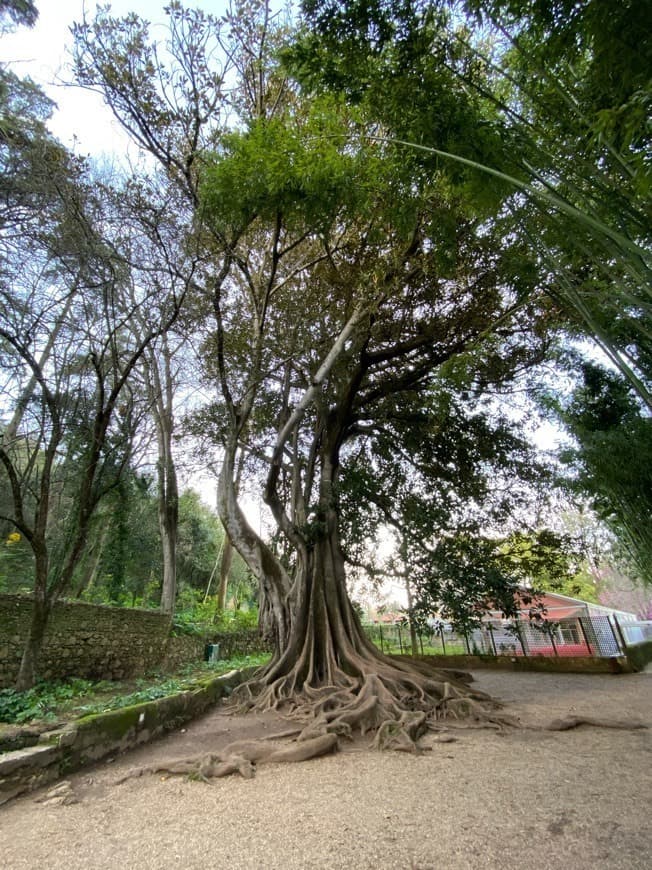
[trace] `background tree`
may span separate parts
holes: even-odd
[[[441,611],[448,619],[461,625],[476,617],[481,601],[499,598],[506,612],[514,609],[514,593],[527,576],[522,572],[489,570],[497,565],[508,528],[523,535],[541,519],[552,477],[520,429],[520,424],[498,417],[490,399],[492,385],[486,382],[478,395],[444,381],[417,403],[401,400],[364,432],[371,444],[362,442],[343,466],[340,490],[345,552],[353,564],[367,568],[370,541],[378,541],[379,530],[393,529],[401,539],[401,572],[408,578],[419,615]],[[370,565],[371,578],[381,566],[383,575],[392,573],[390,565]],[[504,381],[500,390],[509,389]]]
[[[18,688],[27,688],[34,680],[38,653],[51,608],[72,580],[86,542],[92,516],[102,496],[112,488],[129,462],[137,413],[130,378],[147,345],[176,317],[179,299],[176,284],[166,299],[149,311],[146,331],[130,345],[124,324],[136,304],[148,304],[132,282],[122,229],[116,232],[119,198],[87,173],[82,163],[71,157],[46,132],[44,122],[48,108],[31,84],[8,78],[6,121],[2,141],[4,192],[0,348],[5,404],[10,417],[0,445],[0,458],[6,488],[11,494],[11,505],[4,517],[29,544],[34,555],[34,599],[33,618],[18,679]],[[16,98],[28,96],[21,113],[14,109]]]
[[[0,0],[0,25],[2,33],[13,27],[20,25],[32,27],[36,23],[38,16],[38,11],[32,0]]]
[[[582,378],[567,401],[558,399],[553,404],[559,418],[574,438],[576,444],[562,453],[562,462],[566,464],[570,473],[566,481],[568,487],[590,499],[591,506],[616,536],[634,576],[647,584],[651,583],[652,527],[648,518],[652,515],[652,476],[650,472],[652,456],[652,418],[644,414],[629,385],[621,377],[596,364],[585,363],[579,366]]]
[[[183,369],[192,369],[193,345],[184,334],[185,328],[179,319],[177,329],[165,331],[148,345],[140,361],[137,372],[146,400],[146,416],[152,421],[157,454],[156,467],[159,530],[162,564],[161,611],[170,615],[174,610],[177,587],[176,574],[176,556],[179,502],[178,461],[174,454],[175,418],[181,405]],[[141,287],[145,287],[151,299],[165,300],[179,283],[190,286],[197,263],[197,252],[185,244],[187,236],[185,222],[189,219],[183,198],[177,197],[155,173],[148,175],[135,173],[126,182],[127,195],[123,202],[125,218],[134,228],[130,256],[137,265]],[[130,326],[136,339],[147,332],[149,314],[140,307],[135,298]]]

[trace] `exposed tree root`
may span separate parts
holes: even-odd
[[[252,778],[255,773],[256,765],[265,762],[298,762],[321,756],[337,750],[338,737],[333,734],[324,734],[311,740],[290,743],[285,745],[271,743],[266,740],[256,741],[252,740],[234,741],[218,753],[207,753],[158,765],[149,766],[132,769],[114,783],[119,784],[129,779],[142,776],[146,774],[167,773],[173,775],[183,775],[206,782],[213,778],[218,778],[237,773],[246,778]]]
[[[242,685],[233,694],[231,703],[238,712],[275,710],[304,722],[297,742],[310,741],[328,733],[351,739],[356,732],[361,734],[374,733],[373,748],[384,750],[389,749],[415,753],[423,750],[418,741],[429,730],[440,731],[445,720],[466,720],[501,727],[503,716],[497,709],[501,706],[487,695],[468,686],[470,676],[465,673],[437,670],[423,662],[414,663],[380,657],[376,660],[366,660],[359,655],[354,667],[349,661],[346,671],[333,667],[329,682],[316,684],[304,681],[302,686],[295,669],[287,675],[265,681],[265,675]],[[359,676],[350,675],[356,669]]]
[[[630,722],[619,720],[605,719],[592,717],[572,716],[554,720],[547,724],[542,726],[536,730],[557,731],[564,731],[569,730],[583,726],[587,726],[601,728],[623,730],[645,730],[648,726],[639,722]]]
[[[284,677],[265,684],[264,677],[244,684],[233,693],[231,704],[239,711],[255,709],[259,711],[283,709],[284,716],[296,717],[302,726],[268,738],[233,742],[218,753],[206,753],[166,764],[133,769],[119,779],[117,783],[146,774],[165,773],[206,781],[236,773],[246,778],[254,777],[257,764],[272,762],[299,762],[335,751],[340,738],[374,732],[373,749],[420,753],[433,747],[421,745],[420,740],[428,731],[439,732],[433,742],[450,742],[456,740],[447,729],[489,728],[504,730],[564,731],[583,726],[627,730],[647,729],[643,723],[571,715],[543,724],[528,724],[503,712],[495,700],[443,671],[436,672],[423,668],[411,672],[402,662],[400,667],[381,661],[375,670],[356,678],[343,673],[329,684],[296,688],[296,677]],[[289,737],[296,738],[286,744],[278,741]]]
[[[238,687],[231,700],[239,712],[250,710],[282,710],[284,716],[297,718],[304,723],[297,742],[313,740],[327,733],[350,739],[355,733],[374,733],[372,748],[417,753],[424,750],[419,741],[429,731],[439,732],[448,727],[520,730],[563,731],[582,726],[634,730],[647,727],[641,724],[590,717],[574,716],[555,720],[543,725],[528,725],[502,710],[498,701],[468,685],[469,674],[439,670],[421,661],[417,663],[383,658],[373,662],[373,670],[367,665],[358,678],[335,668],[328,684],[316,685],[304,684],[299,690],[296,672],[265,682],[265,676]]]

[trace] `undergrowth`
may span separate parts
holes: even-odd
[[[218,676],[231,670],[261,665],[267,662],[270,654],[255,654],[209,663],[203,662],[187,666],[174,675],[156,673],[130,681],[114,682],[104,680],[96,681],[74,678],[63,681],[44,681],[24,692],[17,692],[13,689],[0,690],[0,723],[20,724],[56,721],[65,718],[76,718],[83,715],[105,712],[171,695],[193,687],[212,676]]]

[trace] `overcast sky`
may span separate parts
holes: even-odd
[[[67,52],[73,42],[70,30],[73,23],[82,21],[85,13],[87,18],[92,19],[98,4],[95,0],[37,0],[39,18],[34,28],[20,27],[14,33],[2,36],[0,57],[20,76],[31,76],[59,106],[49,126],[52,132],[68,147],[74,147],[79,154],[99,154],[125,151],[126,140],[99,95],[65,84],[72,79]],[[114,0],[110,4],[112,13],[118,17],[136,10],[141,17],[153,23],[165,21],[164,8],[169,0]],[[225,0],[191,0],[186,5],[219,14],[225,7]]]

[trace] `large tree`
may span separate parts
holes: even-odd
[[[312,710],[317,731],[346,732],[355,726],[379,729],[379,742],[411,742],[429,715],[470,710],[469,689],[442,674],[424,676],[416,668],[382,657],[365,636],[347,595],[345,561],[340,539],[339,478],[343,460],[405,397],[416,404],[457,370],[480,391],[484,383],[507,382],[517,370],[543,358],[550,309],[522,268],[523,253],[504,239],[493,216],[501,204],[501,189],[485,190],[471,170],[434,172],[392,146],[365,137],[369,117],[328,94],[305,100],[277,60],[285,34],[264,3],[237,4],[222,22],[172,3],[170,7],[170,38],[164,50],[149,43],[147,26],[135,16],[119,21],[105,15],[77,29],[77,72],[83,84],[100,88],[122,123],[158,161],[170,185],[184,195],[193,220],[189,240],[204,251],[201,269],[193,276],[193,291],[210,306],[214,325],[205,347],[207,369],[219,393],[210,419],[223,449],[218,494],[220,515],[230,538],[260,582],[264,608],[272,617],[277,648],[271,664],[239,696],[261,707],[287,704]],[[431,97],[446,109],[437,132],[446,148],[483,122],[486,107],[433,57],[428,69]],[[238,468],[242,457],[265,478],[264,491],[284,545],[273,550],[250,525],[238,502]],[[232,68],[211,66],[218,47]],[[428,37],[436,39],[440,22],[432,22]]]

